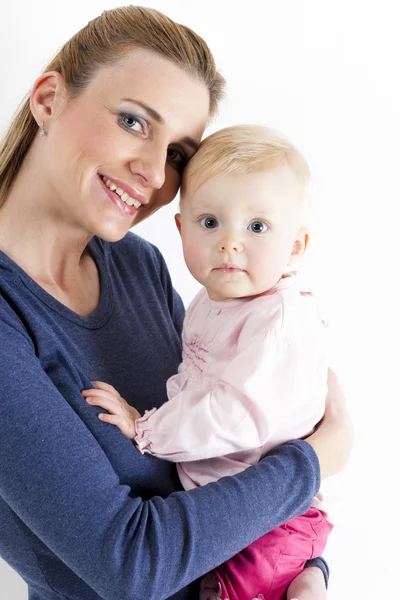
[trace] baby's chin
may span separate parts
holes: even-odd
[[[247,298],[251,298],[260,295],[260,293],[249,290],[242,290],[222,289],[206,288],[207,292],[210,299],[211,300],[219,302],[226,302],[238,300],[243,300]]]

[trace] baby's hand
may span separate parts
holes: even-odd
[[[105,413],[99,413],[99,419],[117,426],[125,436],[132,440],[136,434],[135,423],[136,419],[141,417],[140,413],[123,399],[114,387],[108,384],[98,381],[93,381],[92,384],[95,389],[82,390],[82,394],[88,403],[92,405],[98,406],[108,411],[109,414]]]

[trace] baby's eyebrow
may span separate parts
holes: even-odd
[[[206,204],[200,204],[196,202],[192,202],[191,205],[193,211],[199,213],[214,213],[215,211],[215,206],[210,205]]]

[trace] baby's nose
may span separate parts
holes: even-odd
[[[232,237],[226,237],[220,241],[219,248],[220,252],[240,252],[243,250],[243,246],[241,242],[237,239],[235,239]]]

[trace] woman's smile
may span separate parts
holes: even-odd
[[[100,179],[110,200],[122,211],[130,215],[136,215],[141,206],[148,203],[143,196],[125,184],[106,177],[101,174]]]

